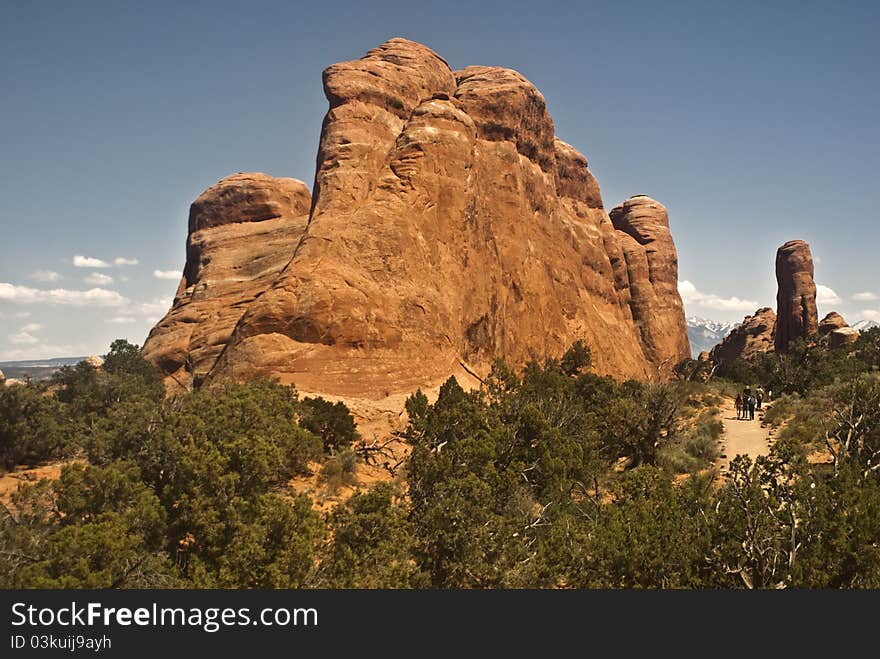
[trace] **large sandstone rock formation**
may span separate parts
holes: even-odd
[[[779,248],[776,255],[777,299],[777,324],[775,340],[775,348],[777,352],[785,352],[790,342],[798,338],[806,337],[818,331],[818,317],[816,305],[816,287],[814,281],[814,267],[809,245],[801,240],[793,240],[786,243]]]
[[[633,197],[608,215],[585,157],[557,137],[542,94],[518,72],[497,67],[471,67],[455,72],[428,47],[394,38],[356,61],[335,64],[324,71],[324,90],[330,106],[322,127],[312,202],[301,182],[252,174],[228,177],[204,193],[191,207],[186,268],[172,309],[147,338],[143,354],[169,376],[168,384],[189,387],[214,378],[268,376],[295,383],[302,391],[373,400],[438,384],[451,374],[481,376],[497,356],[515,365],[560,354],[579,338],[589,343],[597,372],[641,379],[667,373],[689,353],[684,315],[677,289],[677,259],[665,207],[645,196]]]
[[[837,328],[828,333],[829,341],[829,348],[832,349],[838,348],[855,343],[858,339],[861,333],[856,329],[848,326],[846,327]]]
[[[610,217],[623,250],[627,268],[632,315],[638,329],[646,357],[655,364],[661,364],[666,360],[678,358],[689,351],[689,343],[681,299],[677,290],[677,279],[669,279],[669,273],[677,271],[677,253],[671,236],[667,211],[663,205],[644,195],[636,195],[610,211]]]
[[[733,330],[722,342],[715,346],[711,352],[711,360],[722,368],[731,364],[739,358],[749,360],[760,354],[774,349],[774,337],[777,321],[777,317],[772,308],[764,307],[756,311],[754,315],[746,316],[741,324]]]
[[[835,312],[830,312],[818,323],[818,329],[819,335],[828,335],[828,348],[833,349],[838,348],[855,343],[858,339],[860,333],[857,329],[850,327],[839,313]]]
[[[820,335],[827,335],[837,329],[845,328],[849,327],[844,318],[838,313],[832,311],[825,316],[818,324],[818,331]]]
[[[828,347],[833,349],[852,344],[858,339],[859,331],[850,327],[838,312],[830,312],[819,322],[816,305],[816,286],[813,278],[814,268],[809,244],[801,240],[791,240],[778,249],[776,257],[777,297],[777,311],[775,315],[770,308],[759,309],[754,316],[747,316],[741,325],[711,351],[711,360],[723,369],[739,358],[750,359],[762,352],[773,350],[779,353],[785,352],[790,342],[799,338],[806,338],[817,333],[828,337]]]
[[[186,263],[172,309],[153,329],[144,345],[144,356],[166,375],[169,386],[187,389],[207,377],[248,305],[271,285],[288,262],[306,227],[311,198],[305,183],[294,179],[275,178],[259,173],[244,174],[240,173],[225,178],[204,192],[190,207]]]

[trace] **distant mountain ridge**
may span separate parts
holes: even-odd
[[[864,331],[878,327],[880,327],[880,322],[873,320],[861,320],[852,324],[851,327],[860,331]]]
[[[34,380],[39,380],[48,379],[54,373],[64,366],[74,365],[86,358],[84,357],[60,357],[56,358],[33,360],[24,360],[0,362],[0,371],[2,371],[6,378],[15,379],[24,379],[29,377]]]
[[[726,337],[730,332],[742,323],[716,321],[696,316],[691,316],[686,318],[687,329],[690,342],[692,357],[696,358],[702,351],[709,351]]]

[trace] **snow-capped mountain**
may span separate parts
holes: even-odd
[[[860,331],[865,331],[873,328],[880,327],[880,323],[874,320],[861,320],[853,323],[852,327]]]
[[[721,342],[732,330],[741,323],[736,323],[715,321],[695,316],[691,316],[686,319],[692,355],[695,359],[701,351],[709,351],[717,344]]]

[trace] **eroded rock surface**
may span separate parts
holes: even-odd
[[[627,267],[631,311],[647,358],[658,366],[687,353],[689,344],[683,306],[677,290],[677,275],[678,269],[677,252],[670,233],[667,209],[660,203],[644,195],[637,195],[611,210],[610,217],[623,251]]]
[[[827,335],[837,329],[845,328],[849,327],[844,318],[838,312],[830,312],[818,323],[818,332],[822,335]]]
[[[711,352],[711,360],[723,369],[738,359],[749,360],[762,353],[773,351],[775,346],[775,332],[777,317],[772,308],[766,307],[757,310],[752,316],[746,316],[741,324],[730,332],[721,343],[715,346]]]
[[[833,349],[838,348],[855,343],[858,339],[860,335],[859,330],[848,326],[846,327],[837,328],[828,333],[829,341],[829,348]]]
[[[270,286],[287,264],[307,224],[311,196],[305,184],[294,179],[276,178],[259,173],[240,173],[225,178],[204,192],[190,207],[186,263],[172,309],[152,330],[144,346],[144,356],[163,372],[170,389],[188,389],[204,380],[215,364],[247,306]]]
[[[818,331],[818,315],[816,305],[816,286],[814,280],[814,265],[809,245],[804,240],[792,240],[779,247],[776,257],[777,299],[777,323],[775,346],[777,352],[785,352],[790,342],[799,338],[804,338]]]

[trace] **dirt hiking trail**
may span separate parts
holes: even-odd
[[[760,455],[768,455],[772,439],[772,429],[763,425],[763,417],[768,405],[764,405],[762,410],[755,410],[755,420],[737,419],[737,413],[734,400],[726,398],[722,411],[723,432],[720,438],[720,457],[716,463],[722,476],[726,477],[729,471],[729,464],[736,455],[747,455],[753,460]]]

